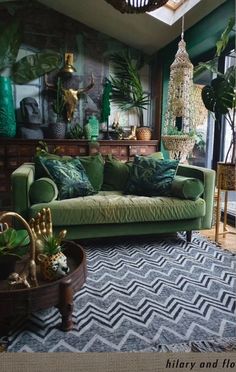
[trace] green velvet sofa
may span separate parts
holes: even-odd
[[[215,172],[212,170],[194,166],[186,165],[178,165],[177,175],[183,177],[193,177],[203,182],[204,190],[201,196],[195,200],[191,200],[174,196],[158,196],[152,197],[132,195],[125,195],[120,191],[100,191],[94,195],[63,200],[55,200],[45,203],[39,203],[31,204],[29,196],[29,190],[35,179],[35,167],[34,163],[25,163],[18,168],[13,172],[11,177],[12,185],[12,201],[14,211],[20,214],[28,220],[44,207],[50,207],[52,214],[53,223],[55,232],[66,229],[68,239],[79,239],[103,237],[148,235],[153,234],[174,233],[180,231],[187,231],[187,240],[191,240],[191,231],[211,228],[215,182]]]

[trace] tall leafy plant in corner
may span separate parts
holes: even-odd
[[[227,46],[229,41],[230,33],[234,31],[235,23],[235,17],[230,18],[226,27],[216,45],[216,50],[214,58],[212,60],[205,63],[201,63],[196,67],[194,76],[195,76],[207,69],[218,75],[212,80],[210,84],[205,86],[202,90],[202,99],[205,106],[210,112],[214,113],[216,122],[220,125],[222,121],[222,115],[230,127],[232,135],[231,142],[226,157],[225,162],[227,162],[231,151],[231,157],[230,162],[235,164],[236,158],[236,96],[235,81],[236,67],[235,65],[228,68],[225,73],[218,72],[218,60],[221,55]]]
[[[115,53],[110,56],[110,59],[113,64],[113,75],[110,79],[112,87],[112,91],[111,100],[118,105],[121,110],[126,111],[130,110],[135,109],[137,113],[139,118],[139,122],[140,126],[143,126],[143,109],[146,109],[150,102],[148,94],[144,92],[139,74],[139,70],[141,66],[140,59],[133,59],[130,51],[128,50],[120,53]]]

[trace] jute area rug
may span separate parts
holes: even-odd
[[[32,314],[28,320],[22,318],[15,321],[11,332],[7,337],[7,352],[148,352],[232,351],[236,349],[236,255],[222,249],[196,232],[191,243],[187,243],[184,236],[180,234],[176,237],[161,239],[155,238],[128,240],[127,239],[102,242],[91,241],[83,244],[87,255],[88,276],[85,285],[74,297],[74,327],[72,331],[65,333],[59,330],[60,315],[56,308],[52,308]]]

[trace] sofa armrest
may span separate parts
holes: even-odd
[[[12,198],[13,210],[17,213],[21,215],[22,217],[27,219],[28,215],[28,208],[30,207],[29,192],[30,187],[34,180],[35,174],[35,168],[34,163],[24,163],[14,171],[11,175]]]
[[[212,227],[212,218],[214,198],[215,184],[215,179],[216,171],[206,168],[196,166],[181,164],[178,167],[177,174],[181,176],[187,177],[191,177],[196,178],[202,181],[204,186],[204,191],[201,197],[205,200],[206,204],[206,213],[201,222],[201,229],[207,229]]]

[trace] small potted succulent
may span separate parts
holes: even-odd
[[[19,230],[15,230],[14,228],[9,227],[5,224],[5,228],[0,234],[0,279],[6,279],[10,273],[14,271],[16,260],[21,258],[27,253],[30,240],[27,230],[23,229]]]
[[[53,235],[43,235],[41,241],[41,253],[37,254],[37,259],[39,262],[42,277],[46,280],[51,281],[58,279],[68,274],[69,272],[69,268],[67,264],[67,257],[63,253],[63,248],[61,244],[62,235],[59,234],[59,238]]]

